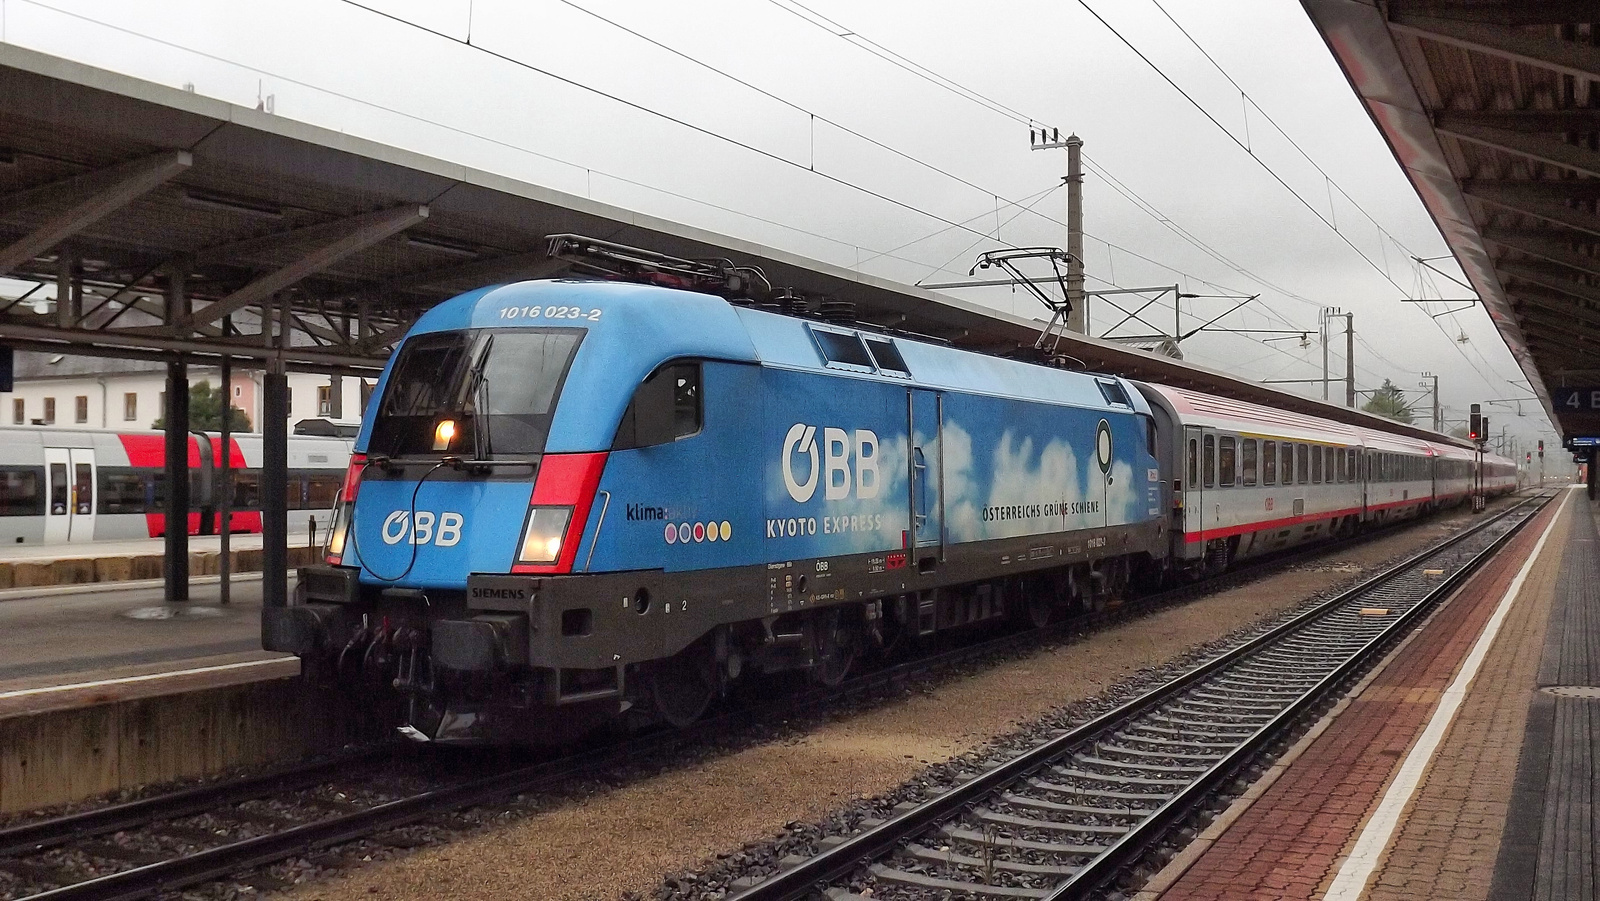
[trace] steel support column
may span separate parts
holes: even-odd
[[[189,402],[187,364],[180,359],[167,364],[164,418],[165,435],[164,478],[166,490],[164,513],[164,557],[165,601],[170,604],[189,601],[189,561],[187,524],[190,501],[188,460]]]
[[[271,360],[263,378],[264,395],[261,427],[263,438],[262,500],[263,568],[263,608],[288,606],[287,461],[288,411],[288,390],[287,377],[282,360]],[[271,327],[270,311],[263,311],[263,330],[270,334]],[[287,342],[287,322],[280,331],[280,341]],[[281,298],[278,303],[287,314],[288,298]]]

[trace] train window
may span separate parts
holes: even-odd
[[[1323,480],[1324,449],[1321,447],[1310,447],[1311,469],[1311,484],[1321,484]]]
[[[60,515],[68,513],[68,480],[66,463],[52,463],[49,468],[50,488],[50,506],[52,514]]]
[[[149,483],[136,469],[101,467],[99,471],[99,499],[98,512],[102,514],[138,514],[150,510]]]
[[[1203,481],[1204,487],[1214,487],[1216,480],[1216,444],[1215,437],[1207,434],[1204,438]],[[1229,483],[1231,484],[1231,475]]]
[[[1297,455],[1297,467],[1298,483],[1303,485],[1308,483],[1310,474],[1309,465],[1309,448],[1307,444],[1302,443],[1297,445],[1296,451]]]
[[[91,464],[76,464],[74,468],[75,474],[74,494],[76,514],[85,515],[93,512],[93,500],[94,494],[93,471]]]
[[[1187,443],[1188,450],[1187,471],[1187,484],[1192,487],[1199,484],[1199,454],[1198,441],[1191,437]]]
[[[1109,380],[1097,379],[1097,384],[1104,399],[1109,404],[1131,407],[1132,405],[1125,390],[1119,382]]]
[[[1257,485],[1258,465],[1258,443],[1256,439],[1243,439],[1241,457],[1241,485],[1248,487]]]
[[[1346,470],[1347,476],[1346,481],[1360,481],[1361,477],[1358,470],[1358,459],[1357,452],[1354,448],[1350,448],[1345,451],[1346,463]]]
[[[260,470],[233,470],[234,490],[234,495],[231,507],[235,510],[259,508],[261,504],[260,495]]]
[[[310,475],[308,485],[308,497],[306,507],[310,509],[326,510],[333,507],[342,484],[342,478],[336,475]]]
[[[42,516],[45,508],[42,487],[44,472],[42,468],[24,467],[0,467],[0,516]]]
[[[407,339],[394,361],[374,422],[369,452],[393,457],[437,453],[465,454],[488,457],[497,454],[527,455],[542,453],[559,390],[584,332],[573,329],[480,329],[423,334]],[[437,447],[435,431],[442,420],[456,420],[456,438],[443,447]],[[486,423],[474,421],[481,403]]]
[[[1277,441],[1267,440],[1262,442],[1261,481],[1263,485],[1273,485],[1277,483],[1278,460]],[[1247,446],[1246,456],[1248,461],[1249,450]],[[1248,477],[1248,462],[1247,463],[1247,479]]]
[[[1219,464],[1219,484],[1223,487],[1230,487],[1234,485],[1236,480],[1236,439],[1232,437],[1222,437],[1219,442],[1218,460]]]
[[[1144,421],[1146,444],[1146,452],[1151,456],[1156,456],[1156,428],[1152,417],[1140,415]]]
[[[873,369],[872,360],[859,336],[854,333],[838,333],[812,327],[812,332],[826,363],[836,365],[840,364],[868,369]]]
[[[665,444],[698,433],[702,427],[703,413],[701,402],[701,366],[695,362],[682,362],[663,366],[641,383],[621,420],[613,445],[614,451]]]
[[[903,358],[895,344],[889,339],[864,336],[864,340],[878,369],[882,371],[897,375],[909,375],[909,370]]]

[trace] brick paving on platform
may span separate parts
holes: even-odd
[[[1398,765],[1432,714],[1438,700],[1560,503],[1559,499],[1515,536],[1506,549],[1474,576],[1449,604],[1441,608],[1326,729],[1309,742],[1268,788],[1198,855],[1160,896],[1165,901],[1217,899],[1312,899],[1320,896]],[[1485,896],[1521,741],[1522,723],[1549,604],[1516,604],[1494,648],[1457,721],[1443,748],[1454,748],[1439,779],[1423,786],[1416,824],[1407,823],[1378,874],[1384,898],[1431,898]],[[1495,733],[1476,753],[1467,745],[1469,732],[1481,737],[1485,729]],[[1547,546],[1547,556],[1563,547],[1564,521]],[[1547,564],[1535,572],[1541,580],[1560,568]],[[1435,890],[1434,883],[1448,883],[1460,890]],[[1467,843],[1471,849],[1457,854],[1456,840]],[[1530,578],[1523,600],[1528,599],[1537,580]],[[1514,662],[1519,675],[1500,676]],[[1526,659],[1507,659],[1517,647]],[[1485,768],[1482,786],[1475,766]]]

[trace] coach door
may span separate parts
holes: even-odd
[[[1215,454],[1215,436],[1205,436],[1199,427],[1187,426],[1185,432],[1183,502],[1181,529],[1186,534],[1201,534],[1204,530],[1204,515],[1206,496],[1203,486],[1207,480],[1214,484]]]
[[[93,540],[94,524],[95,482],[93,450],[88,448],[44,448],[47,483],[44,540],[47,545]]]
[[[919,563],[927,555],[942,559],[943,479],[941,444],[942,398],[937,392],[914,389],[908,391],[909,430],[911,435],[909,484],[911,516],[912,546],[933,549],[933,554],[918,554]]]

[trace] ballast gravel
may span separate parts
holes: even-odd
[[[445,898],[455,901],[498,899],[670,901],[725,898],[734,879],[771,873],[785,854],[810,854],[823,836],[856,832],[865,819],[886,817],[897,802],[921,800],[1024,747],[1031,747],[1255,634],[1271,623],[1472,522],[1461,512],[1297,565],[1270,577],[930,685],[915,687],[896,700],[839,712],[805,731],[724,752],[705,749],[651,775],[608,783],[585,783],[559,799],[526,799],[473,813],[468,834],[415,849],[346,845],[332,876],[301,861],[273,868],[274,881],[306,881],[278,892],[245,890],[237,896],[298,901],[378,901]]]

